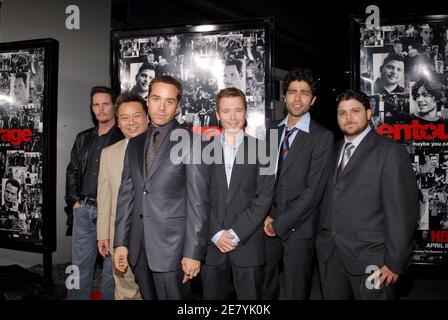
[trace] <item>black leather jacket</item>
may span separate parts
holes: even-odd
[[[68,208],[68,214],[67,225],[72,225],[72,208],[75,203],[80,200],[83,183],[83,179],[87,163],[88,151],[93,139],[97,133],[98,127],[94,127],[81,132],[77,136],[71,151],[71,158],[66,170],[66,193],[65,198]],[[110,139],[108,146],[113,144],[124,138],[120,130],[117,126],[113,126]]]

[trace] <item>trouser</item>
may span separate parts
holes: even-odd
[[[73,274],[75,278],[72,284],[68,289],[67,299],[72,300],[89,300],[92,288],[95,265],[96,259],[98,254],[96,230],[97,210],[96,206],[88,205],[81,201],[81,206],[73,211],[74,219],[73,223],[72,246],[72,265],[79,269],[79,282],[76,279],[76,270]],[[112,264],[110,256],[104,258],[101,285],[101,296],[103,300],[114,300],[114,283],[112,273]],[[79,283],[79,287],[76,285]]]
[[[297,300],[308,300],[311,288],[313,259],[315,252],[315,238],[303,239],[298,239],[290,238],[284,241],[277,237],[265,237],[266,255],[266,262],[265,275],[263,289],[263,299],[270,300],[276,299]],[[283,270],[278,269],[282,263]]]
[[[113,271],[113,275],[115,286],[115,300],[141,300],[142,298],[140,291],[131,268],[128,268],[125,273],[121,273],[114,269]],[[112,262],[113,260],[113,252],[112,254]]]
[[[235,265],[228,258],[227,261],[219,265],[204,265],[201,270],[201,274],[203,286],[203,298],[207,300],[223,300],[228,299],[230,294],[232,285],[233,286],[238,300],[262,300],[263,275],[263,266],[240,267]]]
[[[366,283],[367,277],[371,274],[353,275],[347,272],[336,250],[335,249],[327,262],[323,263],[319,261],[319,270],[323,300],[350,300],[354,299],[359,300],[394,300],[396,297],[396,286],[394,283],[387,286],[381,285],[380,289],[375,289],[371,282]]]
[[[142,242],[139,255],[135,265],[133,268],[134,274],[142,296],[146,300],[153,300],[157,299],[162,300],[174,300],[191,299],[191,291],[190,282],[182,284],[184,274],[182,270],[177,270],[169,272],[153,272],[149,267],[144,241],[144,236],[142,236]]]

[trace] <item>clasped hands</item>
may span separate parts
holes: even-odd
[[[217,242],[216,245],[219,250],[223,253],[228,253],[234,250],[235,250],[238,245],[238,243],[234,240],[235,236],[227,230],[224,230],[221,236]]]

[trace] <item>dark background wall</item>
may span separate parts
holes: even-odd
[[[253,0],[181,0],[159,1],[129,0],[112,0],[112,16],[113,28],[157,28],[176,25],[183,25],[223,21],[230,21],[266,17],[272,17],[274,21],[274,67],[286,70],[296,66],[308,66],[320,74],[322,93],[313,110],[313,116],[323,124],[330,128],[340,137],[335,118],[335,99],[338,93],[350,87],[350,34],[349,25],[351,15],[365,15],[366,6],[374,4],[379,7],[381,15],[396,15],[437,14],[448,13],[448,2],[432,1],[431,5],[423,6],[421,2],[415,3],[408,1],[357,1],[353,3],[349,2],[316,0],[300,1],[269,0],[265,1]]]

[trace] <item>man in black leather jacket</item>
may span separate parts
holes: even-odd
[[[115,143],[123,138],[121,131],[116,125],[114,110],[114,97],[109,87],[93,87],[91,91],[91,109],[99,125],[81,132],[77,136],[71,152],[71,158],[67,167],[66,178],[66,194],[65,199],[69,209],[73,211],[72,264],[79,268],[79,287],[68,288],[68,299],[89,299],[92,286],[95,263],[97,255],[96,236],[96,220],[97,216],[96,197],[99,167],[99,159],[103,148]],[[104,261],[103,268],[102,287],[102,299],[114,299],[114,288],[110,256]]]

